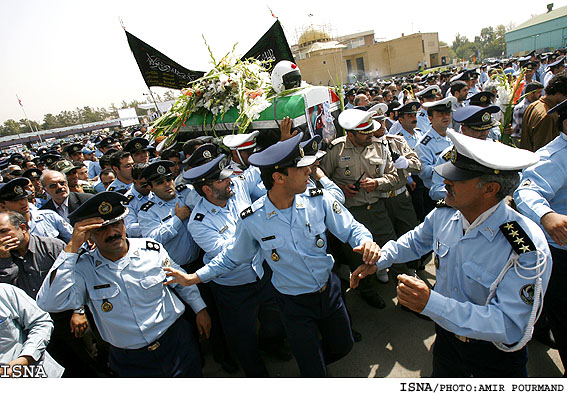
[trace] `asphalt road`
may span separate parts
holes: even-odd
[[[333,377],[355,377],[410,378],[429,377],[431,372],[432,358],[431,351],[435,336],[433,322],[420,319],[412,313],[404,311],[398,306],[395,289],[396,281],[391,279],[388,284],[380,284],[380,293],[386,301],[386,309],[376,309],[369,306],[363,301],[356,290],[348,290],[347,295],[347,305],[352,317],[354,329],[362,333],[362,341],[355,344],[349,355],[328,367],[328,376]],[[529,344],[529,353],[528,372],[530,377],[562,377],[563,369],[558,352],[532,340]],[[299,377],[299,371],[294,359],[287,362],[277,361],[265,356],[265,361],[271,377]],[[212,359],[210,352],[204,344],[206,362],[204,369],[204,377],[244,377],[242,370],[232,375],[226,373]],[[433,284],[435,280],[433,263],[429,262],[425,271],[419,272],[421,278]],[[347,276],[344,271],[341,276]]]

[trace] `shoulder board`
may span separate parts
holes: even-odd
[[[154,250],[159,252],[160,250],[160,244],[152,241],[146,241],[146,249],[150,250]]]
[[[503,224],[500,227],[500,229],[516,253],[520,254],[532,251],[536,251],[536,248],[533,242],[527,234],[519,224],[515,221],[511,221]]]
[[[201,222],[203,219],[205,215],[201,213],[197,213],[194,217],[194,220],[199,221]]]
[[[125,203],[124,201],[124,205],[128,205],[134,198],[134,195],[129,195],[127,196],[126,196],[128,200]]]
[[[396,135],[401,136],[403,137],[403,134],[404,133],[400,132]]]
[[[449,150],[442,156],[445,161],[450,161],[451,159],[451,150]]]
[[[309,189],[309,195],[310,197],[314,197],[323,195],[323,189],[319,188],[313,188]]]
[[[186,189],[187,189],[187,185],[186,184],[182,184],[175,187],[175,188],[177,192],[180,192]]]
[[[416,128],[413,129],[416,131],[422,132],[422,130],[421,129],[416,127]]]
[[[447,205],[445,201],[445,199],[441,199],[436,202],[436,208],[448,208],[451,207]]]
[[[396,135],[388,134],[386,134],[385,137],[393,140],[399,140],[403,139],[403,137],[402,133],[400,133]]]
[[[329,149],[333,149],[331,148],[338,144],[341,143],[345,143],[346,141],[346,136],[341,136],[343,137],[334,138],[336,139],[332,140],[329,146]]]
[[[429,136],[425,136],[420,142],[421,144],[425,145],[429,144],[428,143],[432,138]]]
[[[238,179],[245,180],[246,178],[244,174],[240,174],[239,176],[238,174]]]
[[[140,210],[144,211],[148,211],[155,203],[151,201],[148,201],[148,202],[142,205],[140,209]]]
[[[108,191],[114,191],[116,188],[114,186],[110,186],[107,190]]]
[[[240,213],[241,220],[242,219],[244,219],[248,217],[253,214],[254,210],[253,212],[252,206],[249,206]]]

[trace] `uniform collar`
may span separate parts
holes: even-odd
[[[482,215],[489,214],[485,217],[482,217],[479,223],[473,222],[474,228],[469,229],[463,238],[474,238],[480,232],[488,241],[492,242],[500,230],[499,226],[503,223],[501,218],[505,216],[506,205],[504,201],[499,201],[501,202],[486,211]],[[466,220],[460,211],[457,211],[450,220],[461,220],[460,226],[464,225],[464,221]]]
[[[95,266],[95,270],[102,268],[106,266],[110,269],[114,270],[119,271],[123,270],[129,263],[131,258],[134,259],[139,259],[141,255],[140,246],[137,246],[128,239],[128,251],[126,255],[120,259],[114,262],[111,261],[102,256],[98,248],[94,250],[93,257]]]
[[[203,207],[210,213],[214,215],[222,211],[222,210],[226,210],[228,206],[228,202],[227,201],[227,206],[223,207],[220,207],[214,204],[213,204],[204,197],[202,199],[203,203]],[[233,196],[231,198],[235,196],[233,194]]]
[[[151,196],[150,200],[159,206],[162,206],[167,205],[172,203],[175,204],[178,202],[179,198],[177,192],[175,198],[172,199],[168,201],[166,201],[160,198],[156,195],[155,194]]]
[[[439,134],[433,127],[431,127],[428,133],[430,133],[430,136],[436,140],[441,140],[443,139],[448,140],[448,137],[446,136],[444,137]]]
[[[268,220],[274,217],[278,216],[280,211],[271,201],[266,194],[264,206],[266,217]],[[306,205],[303,196],[298,194],[299,195],[295,195],[294,200],[289,208],[304,209]],[[293,213],[292,215],[292,222],[293,220]]]

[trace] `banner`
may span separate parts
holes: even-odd
[[[287,60],[294,62],[293,56],[282,28],[278,19],[272,26],[260,39],[241,59],[244,60],[251,57],[263,61],[273,59],[272,67],[280,61],[283,60]]]
[[[193,71],[183,67],[133,35],[125,31],[130,48],[134,56],[147,87],[157,86],[175,89],[181,89],[187,87],[188,83],[203,76],[206,73],[199,71]]]

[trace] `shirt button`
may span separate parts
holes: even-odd
[[[454,291],[455,292],[459,291],[458,290],[455,286]]]
[[[128,284],[127,288],[129,289],[130,287]]]

